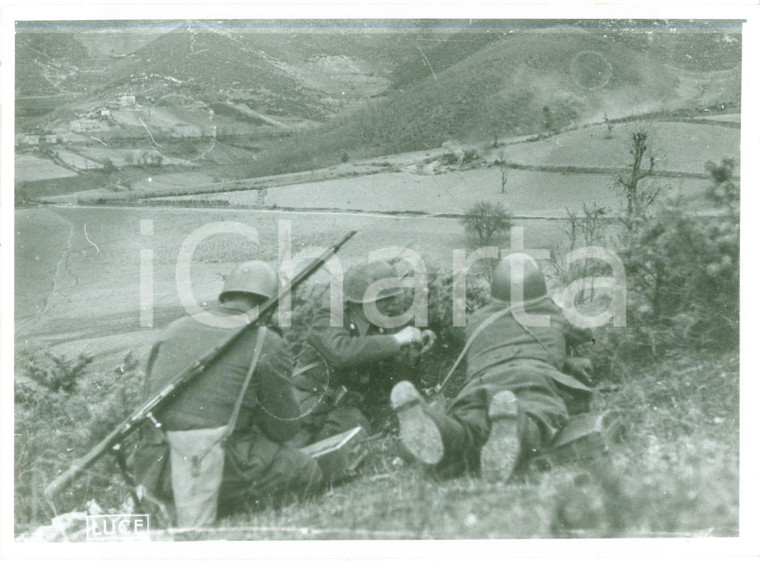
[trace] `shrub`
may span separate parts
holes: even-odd
[[[734,159],[724,158],[719,166],[711,161],[706,162],[705,169],[710,173],[713,184],[711,188],[708,192],[708,196],[712,202],[718,206],[733,207],[738,205],[740,195],[738,185],[732,180],[737,163]]]
[[[666,202],[655,214],[641,223],[639,229],[630,235],[620,254],[625,262],[629,284],[629,323],[639,330],[649,333],[649,340],[662,350],[674,347],[692,346],[725,348],[737,346],[739,329],[739,187],[733,180],[734,160],[724,159],[720,166],[708,161],[706,168],[713,178],[713,185],[707,194],[716,212],[710,216],[699,216],[686,210],[683,202],[677,199]]]
[[[26,374],[31,380],[53,392],[62,391],[70,393],[76,390],[77,382],[85,372],[87,366],[91,363],[93,358],[86,353],[82,353],[76,358],[72,360],[58,355],[46,349],[44,349],[36,354],[30,355],[21,354],[21,359]]]
[[[482,201],[475,204],[466,210],[462,222],[466,234],[471,237],[475,237],[477,242],[481,244],[492,242],[495,236],[508,230],[512,224],[512,220],[509,212],[502,204]]]
[[[22,352],[18,356],[15,380],[15,503],[16,525],[19,530],[47,519],[53,515],[53,507],[44,494],[44,488],[50,481],[93,447],[130,414],[139,402],[143,375],[135,358],[129,354],[113,373],[90,373],[88,369],[92,360],[89,356],[81,355],[73,359],[67,359],[45,350],[31,354]],[[109,455],[103,458],[54,501],[57,513],[82,508],[89,499],[97,498],[100,505],[107,509],[118,507],[126,499],[126,489],[118,476],[118,468]],[[126,451],[135,441],[131,436],[124,445]],[[87,385],[76,385],[86,380]]]
[[[480,159],[480,152],[475,148],[469,148],[464,151],[464,156],[463,163],[470,163]]]
[[[699,346],[735,343],[738,336],[739,294],[739,216],[732,213],[716,218],[699,217],[684,211],[682,203],[675,201],[666,205],[650,220],[646,222],[630,243],[623,255],[634,300],[633,319],[654,329],[668,329],[670,336],[659,334],[660,343],[675,346],[690,344]]]

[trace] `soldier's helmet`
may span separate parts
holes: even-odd
[[[374,299],[365,295],[368,288],[371,284],[382,279],[399,279],[394,269],[388,262],[382,261],[375,261],[367,263],[361,263],[353,266],[348,269],[344,277],[344,297],[347,302],[354,303],[368,303],[387,299],[399,295],[403,289],[399,287],[383,289]]]
[[[279,287],[279,279],[277,274],[272,267],[262,261],[248,261],[240,264],[226,277],[222,291],[219,296],[219,301],[224,301],[226,297],[233,293],[246,293],[261,296],[267,299],[273,297],[277,294]]]
[[[547,290],[545,278],[537,262],[530,255],[519,253],[513,253],[501,260],[494,270],[491,285],[491,293],[494,298],[502,301],[513,302],[512,289],[512,281],[522,285],[522,301],[532,300],[547,295]],[[518,295],[514,295],[514,302],[520,300]]]

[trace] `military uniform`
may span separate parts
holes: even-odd
[[[277,502],[283,495],[310,492],[320,485],[321,469],[311,458],[285,443],[297,432],[299,410],[290,380],[293,360],[284,340],[275,332],[268,329],[263,342],[261,355],[244,398],[234,431],[227,442],[224,471],[219,500],[220,509],[228,508],[242,500]],[[234,405],[241,392],[255,346],[256,330],[248,330],[226,351],[212,363],[158,413],[157,417],[165,431],[181,431],[215,428],[227,425]],[[146,397],[154,395],[173,377],[230,335],[234,329],[209,327],[189,315],[172,323],[153,347],[149,358],[145,388]],[[222,317],[246,313],[245,309],[237,305],[223,303],[213,313]],[[138,480],[150,488],[151,472],[155,477],[155,468],[135,466]],[[148,431],[143,444],[156,446],[163,442],[162,433]],[[161,496],[161,490],[153,490],[154,494]]]
[[[371,433],[378,430],[389,411],[388,394],[394,383],[409,376],[414,367],[414,360],[389,332],[370,323],[360,307],[347,307],[344,313],[344,324],[338,327],[330,326],[330,316],[328,310],[319,315],[308,334],[298,362],[299,369],[312,366],[318,369],[307,369],[295,378],[304,410],[310,414],[304,421],[298,441],[299,445],[315,442],[360,425]],[[317,406],[313,407],[315,399],[322,398]]]
[[[577,379],[562,372],[569,348],[590,340],[590,332],[572,327],[565,319],[560,308],[547,296],[524,302],[524,310],[531,315],[548,315],[552,321],[548,327],[523,326],[512,313],[505,311],[511,304],[496,299],[476,312],[468,322],[467,331],[468,339],[477,331],[478,327],[496,315],[496,320],[474,337],[466,355],[466,384],[443,414],[426,406],[426,412],[439,429],[443,444],[443,457],[433,470],[442,478],[479,471],[481,449],[488,439],[491,429],[488,411],[491,399],[500,391],[511,391],[517,397],[519,408],[518,421],[519,437],[524,454],[534,453],[547,445],[573,414],[587,406],[592,391]]]

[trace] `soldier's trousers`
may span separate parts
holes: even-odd
[[[322,471],[316,461],[293,446],[274,442],[259,432],[235,432],[226,445],[225,463],[219,498],[219,513],[227,512],[241,505],[256,506],[277,506],[287,502],[318,493],[323,481]]]
[[[490,435],[491,423],[488,416],[488,410],[491,399],[496,393],[506,390],[512,391],[517,397],[519,406],[518,423],[523,461],[550,443],[557,431],[567,423],[569,416],[565,402],[553,376],[554,368],[542,362],[523,360],[499,366],[470,381],[447,407],[445,413],[430,407],[427,412],[440,430],[444,445],[444,458],[432,471],[439,478],[455,477],[465,473],[478,474],[480,469],[480,451]]]
[[[307,417],[303,422],[297,436],[288,443],[295,447],[302,447],[325,439],[360,426],[370,433],[371,429],[371,424],[357,407],[345,405],[332,408],[327,411]]]

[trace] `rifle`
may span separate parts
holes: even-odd
[[[256,310],[255,308],[246,315],[246,324],[178,374],[158,392],[147,400],[96,446],[50,483],[44,491],[49,500],[62,491],[106,453],[110,451],[118,456],[121,442],[147,420],[155,422],[154,412],[167,404],[175,393],[186,386],[217,358],[228,349],[263,315],[273,310],[282,298],[313,274],[351,238],[355,235],[357,231],[350,231],[343,239],[313,260],[293,278],[291,282],[280,289],[278,294],[269,299]]]

